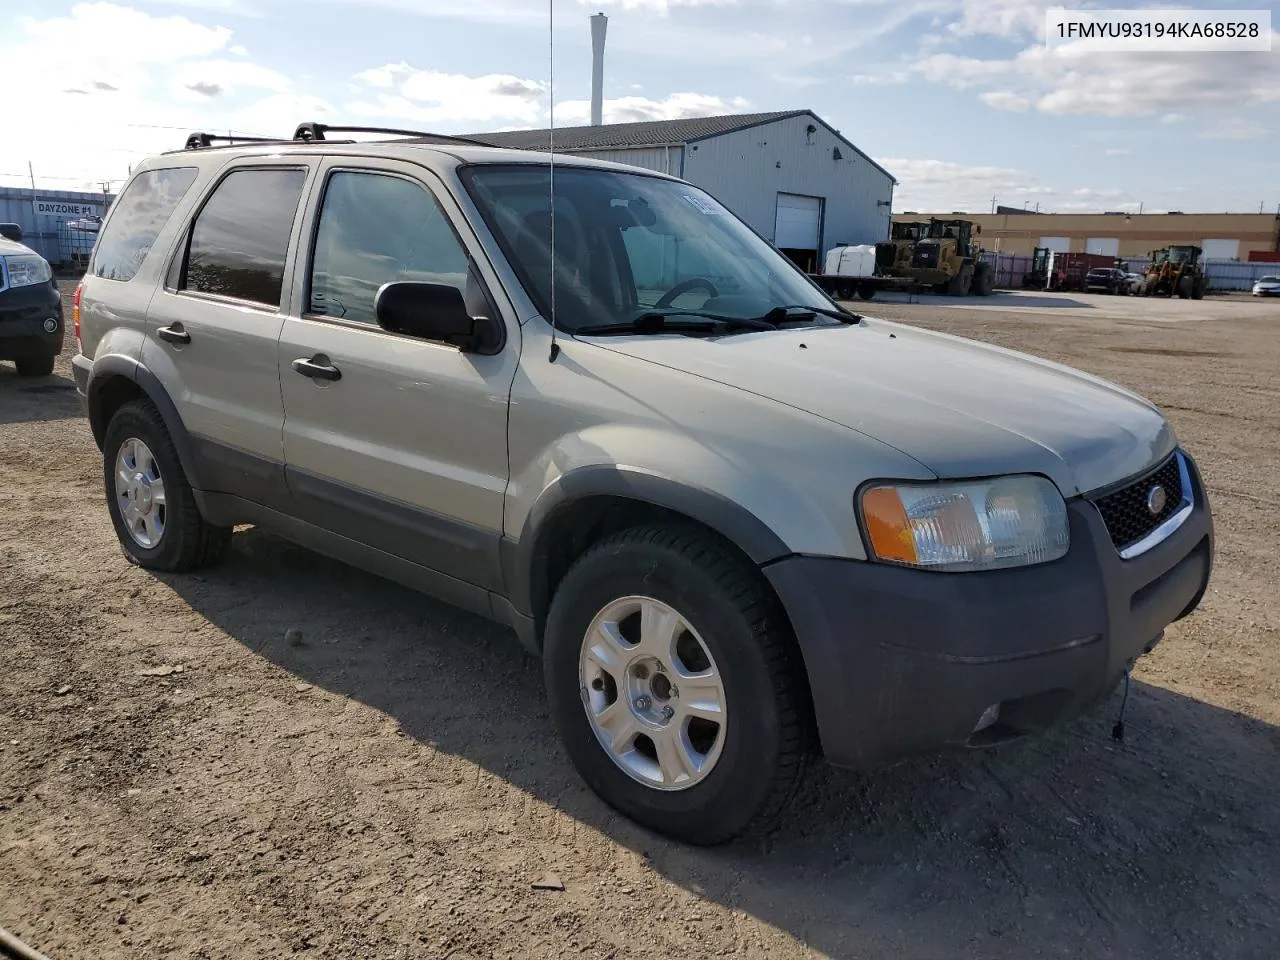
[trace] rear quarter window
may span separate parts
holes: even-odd
[[[99,238],[90,271],[95,276],[110,280],[127,281],[134,277],[144,262],[160,232],[197,177],[198,170],[192,166],[151,170],[140,174],[131,181],[124,192],[116,201]]]

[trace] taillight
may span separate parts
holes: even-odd
[[[81,333],[80,310],[83,282],[78,283],[73,296],[73,307],[72,311],[75,337],[79,343]]]

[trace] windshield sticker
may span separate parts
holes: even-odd
[[[683,198],[695,208],[705,215],[721,215],[721,210],[718,205],[711,201],[698,196],[685,194]]]

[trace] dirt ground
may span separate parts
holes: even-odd
[[[1004,295],[985,301],[858,304],[867,312],[967,335],[1067,362],[1121,382],[1160,403],[1204,470],[1216,515],[1218,546],[1212,588],[1198,613],[1174,627],[1136,672],[1122,745],[1109,738],[1120,697],[1058,733],[991,752],[935,758],[860,777],[819,766],[775,835],[708,851],[661,841],[613,814],[580,784],[554,737],[536,664],[500,629],[251,529],[237,534],[228,563],[198,576],[155,577],[123,562],[106,515],[99,458],[71,384],[68,351],[52,378],[23,382],[0,363],[0,926],[57,960],[102,957],[550,958],[571,957],[1105,958],[1276,957],[1280,921],[1280,305],[1239,298],[1194,302]],[[548,872],[562,880],[564,891],[532,888]]]

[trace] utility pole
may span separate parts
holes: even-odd
[[[993,196],[992,200],[991,213],[994,215],[996,211],[997,197]]]
[[[1143,211],[1143,206],[1144,206],[1143,202],[1140,201],[1140,206],[1138,211],[1139,215],[1142,215]]]
[[[36,198],[36,183],[32,163],[29,159],[28,164],[29,175],[31,183],[32,195],[31,202],[32,206],[33,228],[38,228],[38,206]]]

